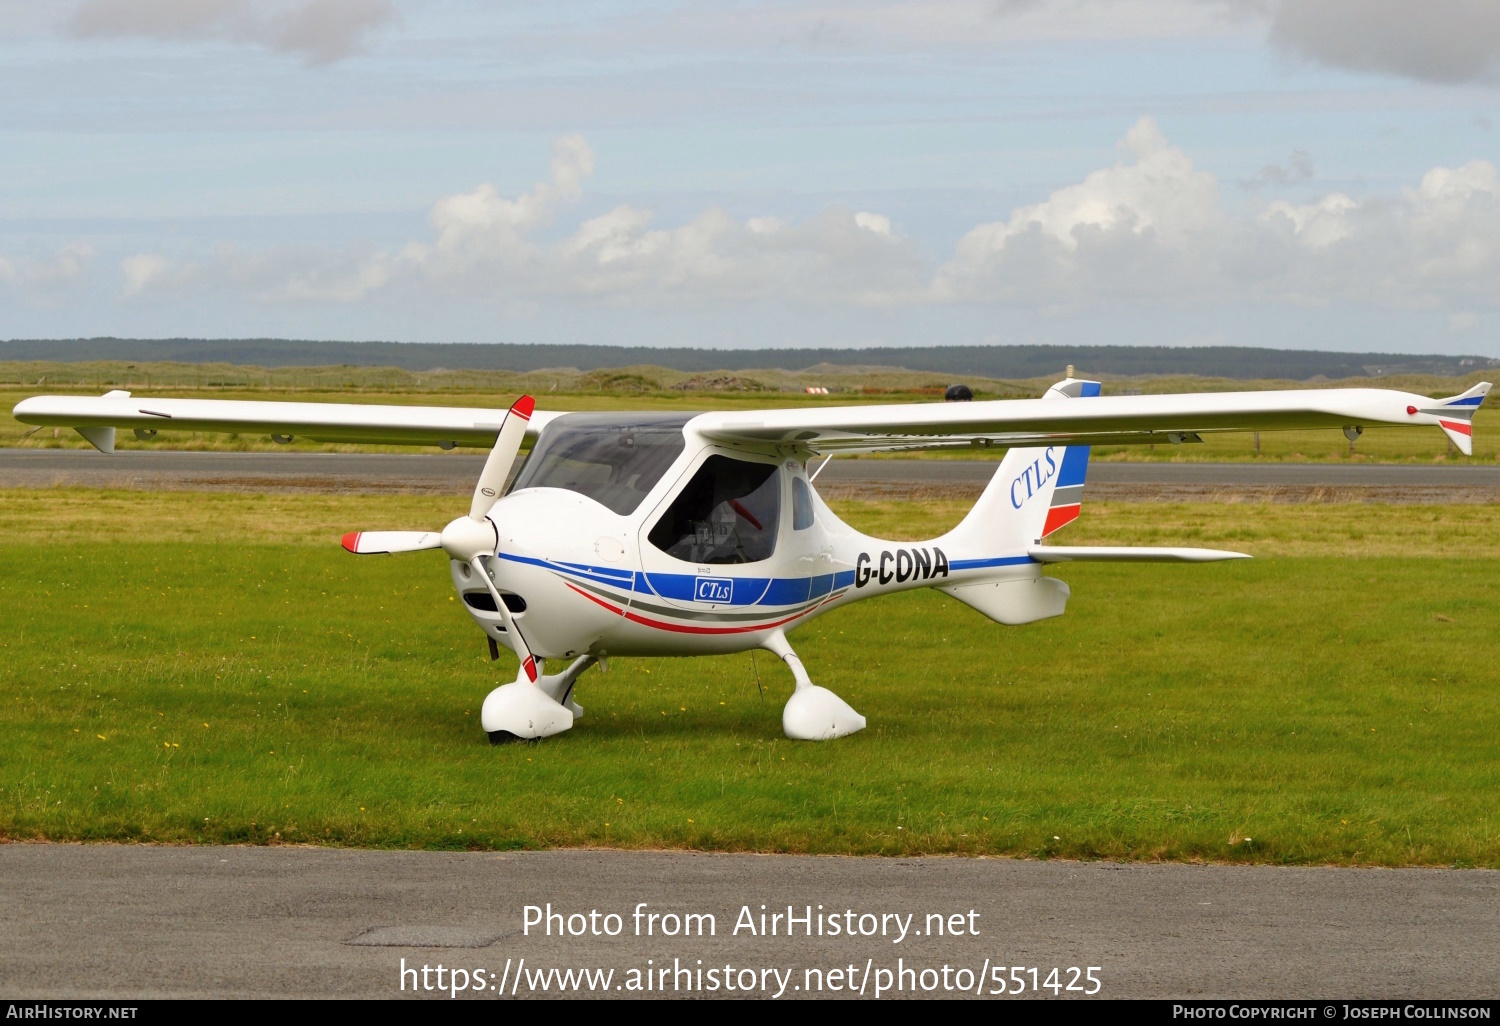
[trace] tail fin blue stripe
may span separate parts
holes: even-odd
[[[1057,484],[1058,489],[1084,484],[1090,453],[1090,446],[1069,445],[1065,450]]]

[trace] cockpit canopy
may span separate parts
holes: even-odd
[[[631,515],[685,448],[683,428],[693,414],[616,414],[571,413],[556,419],[545,428],[517,475],[510,491],[536,487],[559,488],[583,494],[622,516]]]
[[[602,414],[574,413],[559,417],[546,427],[514,479],[510,492],[533,488],[559,488],[587,496],[619,515],[631,516],[685,450],[684,427],[694,414]],[[685,562],[708,565],[754,563],[771,558],[777,547],[783,476],[779,462],[711,454],[699,466],[649,528],[647,539],[656,550]],[[805,479],[792,479],[793,530],[806,530],[813,523],[812,495]]]
[[[776,545],[780,505],[780,467],[776,463],[752,462],[719,455],[709,456],[649,532],[648,540],[658,549],[678,559],[697,564],[732,564],[757,562],[771,557]]]

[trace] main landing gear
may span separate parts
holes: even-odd
[[[804,740],[827,740],[847,735],[866,728],[866,719],[830,690],[812,683],[800,659],[789,645],[782,631],[778,630],[765,640],[762,647],[778,656],[789,666],[796,683],[795,691],[785,706],[782,719],[784,732],[789,738]]]
[[[480,721],[493,744],[546,737],[568,730],[584,711],[572,698],[572,690],[579,676],[598,661],[594,655],[583,655],[572,662],[561,674],[540,675],[534,684],[521,671],[516,681],[493,690],[484,700]],[[762,646],[784,661],[793,674],[796,689],[784,708],[782,719],[783,729],[788,738],[803,740],[829,740],[865,729],[866,720],[833,692],[812,683],[802,663],[780,630],[766,639]]]

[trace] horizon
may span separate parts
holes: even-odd
[[[418,373],[439,371],[527,372],[570,368],[585,372],[624,368],[654,368],[685,373],[782,371],[799,373],[817,368],[852,371],[886,369],[946,375],[955,379],[1017,380],[1055,376],[1067,365],[1081,366],[1086,376],[1121,377],[1191,376],[1240,380],[1332,380],[1410,375],[1467,376],[1500,364],[1500,360],[1480,356],[1279,350],[1248,347],[1046,346],[940,346],[849,349],[811,348],[722,349],[709,347],[654,348],[575,344],[402,343],[272,339],[207,340],[197,339],[140,340],[104,338],[89,340],[0,341],[0,363],[42,365],[72,364],[221,365],[249,368],[391,368]]]

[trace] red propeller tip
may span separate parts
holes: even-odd
[[[341,541],[342,547],[352,553],[358,553],[358,543],[360,536],[360,532],[351,532],[343,535]]]
[[[533,397],[529,395],[523,395],[512,405],[511,412],[528,421],[533,414],[535,409],[535,401]]]

